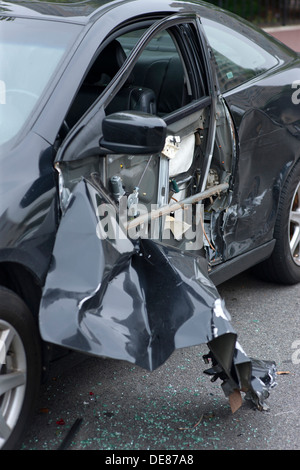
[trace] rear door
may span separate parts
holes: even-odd
[[[291,56],[284,47],[280,47],[262,32],[226,15],[216,12],[215,18],[202,18],[205,32],[213,51],[220,90],[235,122],[239,139],[239,151],[231,203],[224,219],[224,259],[228,260],[252,250],[252,264],[261,260],[254,257],[254,249],[262,246],[263,252],[258,252],[260,257],[270,255],[273,248],[272,240],[277,211],[278,195],[288,170],[297,155],[298,142],[295,131],[299,118],[291,99],[292,93],[291,89],[292,79],[288,68],[284,69],[283,64],[291,61]]]

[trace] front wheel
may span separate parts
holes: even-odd
[[[276,241],[274,250],[270,258],[258,266],[258,270],[263,277],[270,281],[286,284],[295,284],[300,282],[300,162],[298,162],[291,171],[283,188],[278,207],[278,214],[274,234]]]
[[[24,429],[28,422],[39,390],[41,369],[41,357],[39,335],[32,315],[22,300],[13,292],[0,286],[0,449],[5,450],[16,448],[23,434]]]

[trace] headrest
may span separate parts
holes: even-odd
[[[126,59],[126,55],[121,45],[117,40],[114,40],[106,46],[104,50],[100,53],[88,74],[86,80],[86,82],[90,84],[94,84],[98,83],[102,85],[107,85],[109,82],[116,74],[123,64]]]

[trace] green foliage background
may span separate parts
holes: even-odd
[[[208,2],[221,7],[234,13],[246,19],[256,23],[261,23],[271,25],[292,23],[300,20],[300,0],[207,0]]]

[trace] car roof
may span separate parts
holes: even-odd
[[[83,24],[94,21],[100,16],[106,12],[115,8],[126,5],[128,9],[128,14],[137,10],[141,13],[142,9],[147,14],[153,12],[173,11],[175,12],[187,8],[190,12],[192,4],[197,4],[201,8],[205,10],[215,9],[215,6],[201,1],[185,0],[174,1],[170,0],[86,0],[79,1],[73,0],[65,0],[62,2],[55,0],[20,0],[4,1],[0,0],[0,17],[21,17],[36,17],[46,19],[53,19],[79,22]]]
[[[0,9],[1,15],[29,17],[37,16],[45,19],[48,17],[66,18],[77,17],[88,18],[97,10],[113,2],[110,0],[89,0],[77,1],[67,0],[62,2],[47,0],[49,1],[31,0],[20,0],[4,1],[0,0]],[[117,1],[112,3],[121,3]]]

